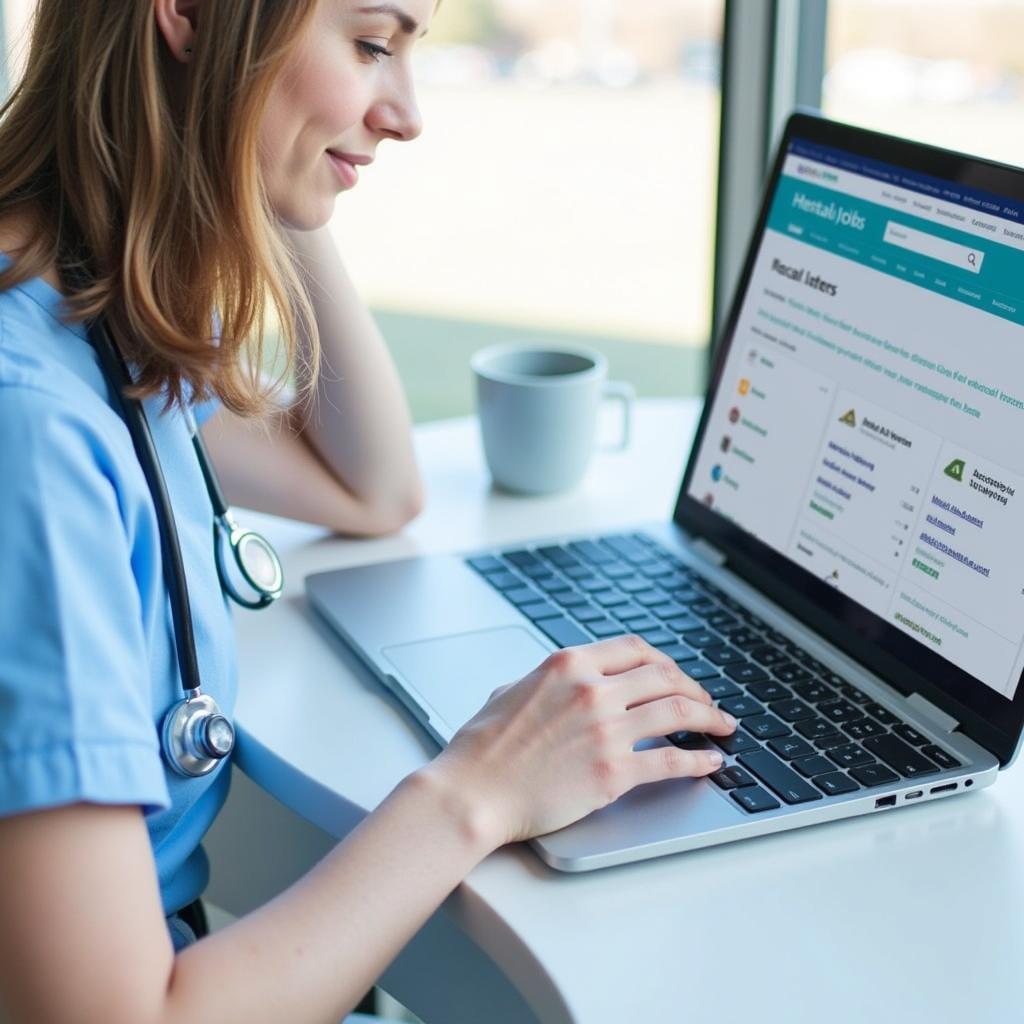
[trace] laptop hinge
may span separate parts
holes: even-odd
[[[937,726],[948,733],[952,733],[960,726],[959,722],[940,709],[926,698],[915,692],[906,697],[907,703],[919,710]]]
[[[699,557],[717,567],[721,567],[726,564],[727,558],[725,554],[702,538],[696,538],[690,542],[690,547]]]

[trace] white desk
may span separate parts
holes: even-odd
[[[395,964],[384,984],[431,1024],[530,1024],[687,1021],[850,1022],[1006,1022],[1024,1019],[1024,768],[1015,768],[988,790],[917,807],[572,877],[549,870],[525,847],[501,849],[476,869]],[[265,613],[237,615],[241,663],[239,766],[256,782],[306,819],[341,837],[406,774],[423,764],[434,750],[393,698],[315,622],[305,603],[302,579],[312,571],[428,552],[472,550],[552,533],[598,531],[670,515],[699,406],[696,402],[640,402],[632,451],[596,456],[587,480],[576,493],[547,499],[517,499],[491,491],[472,419],[425,425],[415,431],[430,498],[426,513],[399,537],[365,542],[335,540],[310,527],[263,519],[282,549],[287,577],[286,597]]]

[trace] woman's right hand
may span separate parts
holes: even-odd
[[[634,635],[554,652],[538,668],[517,683],[497,689],[477,715],[464,725],[426,771],[444,777],[473,809],[476,823],[484,824],[494,846],[554,831],[609,803],[639,784],[668,779],[703,776],[720,768],[723,756],[711,750],[685,750],[665,745],[634,751],[637,742],[683,730],[722,736],[734,732],[737,721],[713,706],[711,697],[667,656]]]

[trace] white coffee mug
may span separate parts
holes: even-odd
[[[529,494],[544,494],[572,488],[582,480],[594,448],[598,409],[603,399],[620,401],[623,411],[621,438],[613,449],[623,449],[629,445],[634,391],[629,383],[607,381],[608,362],[599,352],[579,347],[540,348],[535,346],[497,345],[476,352],[470,361],[477,385],[477,405],[486,460],[495,483],[510,491]]]

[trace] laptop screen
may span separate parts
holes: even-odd
[[[1024,669],[1024,372],[1020,353],[1024,344],[1024,202],[793,134],[789,131],[725,350],[684,487],[687,495],[1001,697],[1012,701]]]

